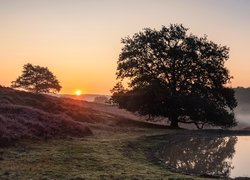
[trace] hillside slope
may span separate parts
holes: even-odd
[[[139,127],[158,128],[165,128],[164,126],[156,125],[130,119],[125,116],[127,115],[119,115],[115,113],[104,111],[100,108],[98,104],[72,99],[56,97],[47,95],[39,95],[21,91],[14,90],[9,88],[0,87],[0,145],[5,144],[15,139],[25,138],[40,139],[45,139],[53,137],[83,137],[92,133],[90,128],[102,128],[104,129],[116,127],[123,128]]]
[[[69,136],[74,137],[81,137],[92,134],[91,130],[88,127],[81,123],[76,121],[65,113],[60,112],[60,105],[53,101],[49,96],[43,95],[37,95],[25,92],[12,90],[14,89],[0,87],[0,146],[8,144],[15,140],[22,138],[29,139],[45,139],[53,137],[65,137]]]

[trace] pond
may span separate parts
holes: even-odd
[[[250,177],[250,136],[230,136],[226,137],[210,136],[196,136],[177,135],[173,136],[167,136],[166,141],[156,148],[155,155],[157,159],[164,163],[167,168],[173,171],[178,172],[194,175],[204,176],[209,177],[222,177],[226,178],[245,177]]]

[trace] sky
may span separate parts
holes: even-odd
[[[158,29],[163,25],[167,26],[171,23],[181,23],[186,27],[190,29],[189,32],[199,36],[207,35],[209,39],[216,43],[230,47],[230,57],[226,65],[231,74],[234,78],[229,86],[235,87],[237,86],[250,87],[250,20],[250,0],[39,0],[0,0],[0,85],[8,86],[21,74],[22,68],[25,63],[31,63],[35,65],[46,66],[55,74],[63,87],[60,93],[65,93],[70,94],[79,89],[82,93],[95,94],[110,94],[110,90],[116,83],[116,74],[117,61],[122,48],[121,39],[127,36],[131,36],[147,27]]]

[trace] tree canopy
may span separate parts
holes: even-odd
[[[61,87],[58,80],[57,79],[53,74],[47,67],[35,66],[29,63],[28,63],[23,66],[23,70],[22,75],[17,78],[16,81],[13,81],[11,87],[14,88],[21,88],[29,91],[35,93],[55,93],[60,91]]]
[[[198,128],[202,128],[205,124],[213,126],[227,127],[231,127],[236,125],[233,109],[238,105],[234,96],[234,90],[226,86],[232,77],[229,74],[228,69],[224,66],[225,62],[229,57],[229,47],[222,46],[208,40],[206,35],[202,37],[198,37],[192,34],[187,33],[188,29],[180,24],[171,24],[169,27],[163,26],[159,31],[154,29],[146,28],[142,32],[136,33],[131,37],[127,37],[122,40],[123,47],[119,57],[117,71],[117,78],[120,82],[116,85],[112,91],[112,100],[119,105],[119,107],[134,112],[151,117],[167,117],[173,127],[178,127],[178,123],[194,123]],[[125,78],[128,83],[128,89],[124,88],[121,83]]]

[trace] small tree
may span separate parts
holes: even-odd
[[[47,67],[35,66],[29,63],[28,63],[23,66],[23,70],[22,75],[18,77],[16,81],[13,81],[11,87],[14,88],[21,88],[29,91],[35,93],[55,93],[60,91],[61,87],[58,80],[56,78],[53,74]]]
[[[231,77],[228,71],[224,66],[225,61],[229,58],[229,48],[217,44],[208,40],[206,36],[200,37],[190,34],[186,34],[188,29],[180,25],[172,24],[168,27],[163,26],[159,31],[153,29],[147,28],[142,32],[136,33],[133,37],[129,37],[122,39],[123,47],[119,57],[117,71],[117,78],[122,81],[125,77],[129,84],[129,88],[125,90],[119,82],[112,91],[113,95],[112,98],[113,102],[118,104],[120,107],[139,114],[154,117],[167,117],[171,123],[171,127],[178,127],[178,122],[187,123],[194,123],[198,128],[202,128],[206,124],[213,126],[231,127],[236,125],[233,109],[238,105],[234,96],[234,90],[225,86],[230,81]]]

